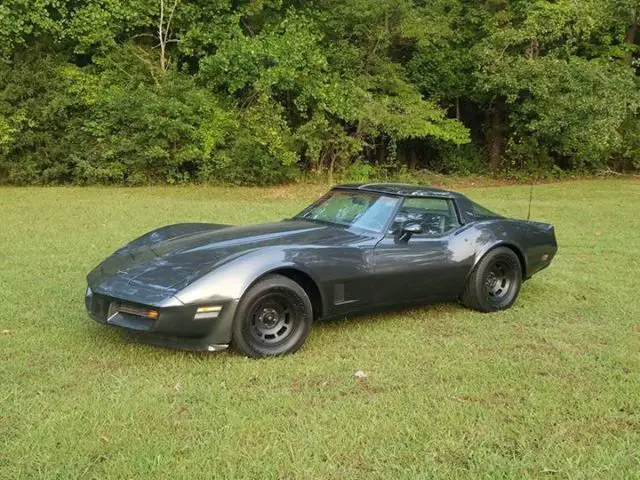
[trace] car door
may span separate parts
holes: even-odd
[[[374,259],[375,297],[379,303],[390,304],[407,301],[427,300],[432,301],[442,301],[457,298],[461,292],[473,261],[473,249],[464,235],[458,235],[464,229],[453,199],[421,197],[412,197],[404,200],[384,237],[374,248]],[[419,225],[422,233],[406,234],[403,230],[407,224]]]

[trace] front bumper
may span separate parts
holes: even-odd
[[[116,327],[131,334],[138,341],[159,346],[191,351],[217,351],[226,349],[231,342],[232,334],[232,326],[238,301],[233,299],[221,299],[214,304],[222,308],[216,318],[195,318],[197,310],[201,305],[187,305],[164,307],[156,305],[142,304],[128,301],[93,291],[89,288],[85,297],[85,304],[89,316],[99,323]],[[142,310],[152,309],[158,312],[157,318],[153,319],[129,313],[118,312],[116,305],[125,304],[129,306],[138,307]]]

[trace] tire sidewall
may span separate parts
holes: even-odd
[[[280,275],[270,275],[256,283],[248,289],[241,299],[237,309],[233,326],[233,344],[236,349],[250,357],[276,356],[294,353],[302,346],[310,330],[313,317],[313,311],[311,302],[306,292],[299,284],[288,278]],[[276,293],[286,295],[296,310],[296,325],[291,337],[287,338],[282,344],[275,346],[261,346],[246,338],[250,312],[260,299],[270,293]]]
[[[481,261],[478,267],[478,273],[475,277],[475,288],[478,302],[484,311],[496,311],[508,309],[514,304],[519,294],[522,282],[522,270],[520,261],[517,255],[510,248],[502,247],[498,247],[488,252]],[[489,269],[498,259],[509,262],[515,271],[515,279],[507,296],[501,299],[497,302],[492,302],[485,297],[484,290],[484,284],[485,278]]]

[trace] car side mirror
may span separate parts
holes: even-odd
[[[401,234],[399,239],[402,241],[407,241],[414,235],[423,233],[423,229],[421,224],[417,222],[406,222],[402,227]]]

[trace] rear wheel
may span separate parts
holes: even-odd
[[[275,274],[267,276],[251,287],[242,298],[238,307],[234,323],[233,342],[234,348],[247,356],[254,357],[283,355],[293,353],[301,347],[305,340],[311,327],[313,316],[311,301],[303,288],[296,282],[284,276]]]
[[[470,276],[462,298],[462,303],[469,308],[483,312],[491,312],[511,308],[519,293],[522,281],[522,268],[518,257],[511,249],[504,247],[498,247],[487,253],[475,268]]]

